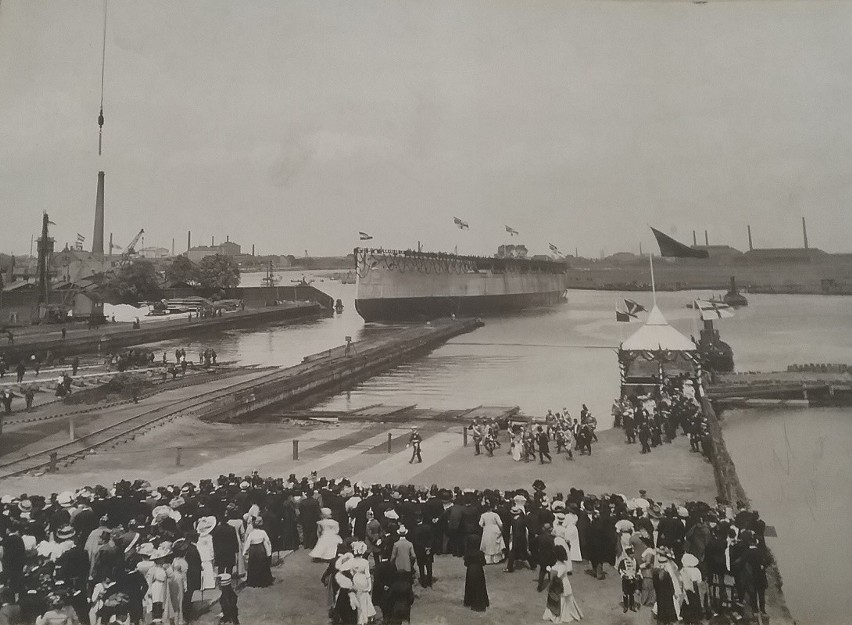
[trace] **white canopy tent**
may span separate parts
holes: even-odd
[[[670,325],[655,303],[644,325],[626,340],[622,342],[618,354],[622,387],[647,385],[655,377],[658,384],[662,383],[665,365],[670,373],[679,373],[700,374],[697,345],[689,338]]]

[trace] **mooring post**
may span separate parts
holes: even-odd
[[[49,458],[49,462],[48,473],[55,473],[57,470],[57,452],[51,452]]]
[[[177,446],[176,451],[176,458],[175,463],[176,461],[176,466],[181,466],[181,456],[182,448]]]
[[[70,416],[69,421],[69,441],[72,442],[75,440],[75,427],[74,418]]]
[[[805,388],[804,384],[802,389],[803,395],[803,399],[807,401],[808,399],[808,391],[806,386]]]
[[[293,460],[298,460],[299,456],[299,441],[297,440],[293,440],[293,450],[292,452]]]
[[[468,446],[468,431],[467,427],[463,426],[463,446],[466,447]]]
[[[391,453],[392,451],[392,433],[388,431],[387,438],[387,453]]]

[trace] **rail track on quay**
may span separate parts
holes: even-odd
[[[444,324],[441,328],[418,327],[401,331],[405,336],[380,337],[371,344],[355,343],[350,354],[350,346],[339,346],[307,357],[298,365],[261,374],[250,379],[208,390],[199,389],[200,393],[164,406],[158,406],[107,425],[66,442],[0,463],[0,480],[21,475],[65,467],[105,447],[115,447],[179,417],[209,418],[227,422],[274,402],[302,397],[343,384],[355,382],[383,369],[390,367],[422,351],[431,349],[455,335],[469,331],[482,324],[468,320]]]

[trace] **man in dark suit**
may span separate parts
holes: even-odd
[[[539,575],[537,589],[539,593],[546,587],[545,578],[547,574],[547,568],[556,563],[555,546],[554,537],[552,534],[552,526],[548,523],[542,527],[541,533],[535,538],[536,546],[537,558],[539,566]]]
[[[411,541],[413,545],[419,571],[421,587],[432,587],[433,578],[432,528],[430,519],[417,516],[415,520],[416,525],[411,533]]]
[[[316,545],[317,539],[317,523],[320,519],[321,515],[319,502],[313,496],[314,492],[312,489],[308,489],[299,504],[299,522],[302,527],[303,535],[303,541],[305,549],[311,549]]]
[[[526,561],[530,569],[534,569],[534,563],[529,552],[528,533],[526,519],[522,508],[514,506],[511,510],[511,514],[508,557],[506,572],[513,572],[515,561]]]

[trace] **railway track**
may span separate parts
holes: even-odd
[[[277,370],[254,379],[237,383],[176,402],[168,406],[151,409],[98,429],[71,441],[38,451],[25,457],[0,463],[0,480],[11,477],[46,469],[55,463],[56,467],[67,466],[104,446],[114,446],[134,439],[152,428],[170,421],[180,416],[189,416],[200,412],[210,405],[228,396],[264,383],[281,372]],[[94,409],[103,409],[102,405]]]

